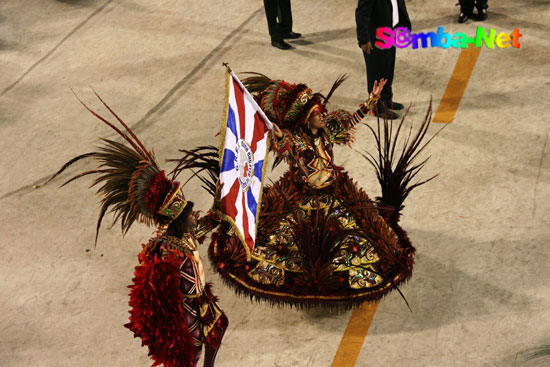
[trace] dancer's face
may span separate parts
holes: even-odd
[[[325,127],[325,122],[323,118],[323,114],[320,112],[316,112],[310,117],[309,122],[311,128],[320,129]]]
[[[195,227],[197,223],[197,218],[196,220],[197,213],[193,211],[191,211],[187,217],[187,218],[183,219],[180,221],[181,229],[182,233],[186,233],[192,231]]]

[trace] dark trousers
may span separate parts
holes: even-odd
[[[264,0],[264,6],[267,19],[269,32],[272,41],[283,41],[283,35],[292,32],[292,23],[291,4],[290,0]]]
[[[486,9],[488,8],[487,1],[488,0],[459,0],[461,8],[461,12],[465,13],[466,14],[471,14],[473,11],[474,6],[479,10]]]
[[[392,99],[392,84],[394,73],[396,51],[395,47],[390,47],[392,48],[382,50],[374,46],[370,54],[363,52],[364,60],[365,58],[367,76],[368,92],[371,93],[375,81],[378,81],[382,78],[388,79],[381,93],[380,101],[384,103],[386,106],[390,106]]]

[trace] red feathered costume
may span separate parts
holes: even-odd
[[[181,239],[163,234],[150,240],[139,257],[140,265],[136,267],[130,294],[130,322],[126,326],[142,339],[142,345],[149,346],[149,354],[154,362],[153,366],[162,365],[169,367],[195,367],[201,356],[202,345],[205,344],[205,366],[213,366],[215,357],[228,323],[226,316],[216,303],[217,299],[211,291],[211,283],[204,283],[204,273],[201,260],[197,250],[197,237],[191,233]],[[205,234],[204,226],[211,222],[211,217],[207,216],[201,220],[197,227]]]
[[[126,326],[149,347],[149,354],[154,361],[153,366],[178,367],[196,367],[202,352],[202,345],[205,345],[205,367],[214,366],[215,357],[228,322],[205,280],[201,261],[198,251],[198,240],[217,225],[217,217],[211,213],[200,220],[193,230],[189,231],[193,222],[192,203],[185,199],[179,182],[168,179],[155,160],[152,151],[148,150],[127,125],[97,96],[118,121],[122,128],[116,126],[83,104],[86,109],[116,132],[125,142],[102,139],[96,151],[80,155],[67,162],[46,184],[74,163],[83,159],[94,159],[96,164],[95,169],[81,173],[68,180],[65,184],[88,175],[97,175],[92,185],[100,185],[101,208],[97,225],[96,240],[103,217],[108,212],[114,212],[114,222],[121,220],[122,232],[126,233],[134,222],[157,226],[160,234],[148,242],[139,256],[140,265],[136,267],[130,294],[130,321]]]
[[[191,232],[183,233],[179,236],[168,235],[168,230],[162,230],[158,236],[151,239],[139,256],[140,265],[136,267],[130,294],[130,322],[126,326],[142,339],[142,345],[148,345],[150,355],[154,362],[153,366],[162,365],[166,367],[196,367],[202,353],[202,345],[205,345],[205,367],[214,366],[214,361],[228,322],[226,317],[217,304],[217,298],[212,294],[211,285],[206,283],[202,262],[198,250],[198,241],[218,224],[217,217],[210,212],[200,219]],[[176,197],[179,186],[169,182],[163,172],[159,172],[152,180],[145,198],[146,205],[151,208],[162,208],[155,210],[156,222],[162,223],[163,219],[161,213],[170,213],[169,220],[175,209],[166,203]],[[181,214],[184,218],[191,215],[192,202],[184,202]]]
[[[193,339],[185,322],[182,293],[180,289],[180,273],[179,269],[181,262],[174,254],[163,260],[158,257],[141,256],[143,262],[135,268],[133,283],[130,287],[130,323],[124,325],[134,332],[135,336],[142,338],[142,345],[149,346],[149,355],[154,361],[153,367],[162,364],[167,367],[192,367],[194,350]]]

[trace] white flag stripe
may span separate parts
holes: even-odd
[[[234,146],[238,140],[238,139],[229,128],[226,129],[225,144],[225,148]]]
[[[249,205],[245,205],[245,209],[247,213],[248,225],[249,231],[248,231],[253,240],[255,241],[255,232],[253,229],[255,228],[256,224],[256,219],[252,212],[250,210],[248,206]]]
[[[266,138],[260,140],[257,144],[256,152],[254,154],[254,161],[255,165],[258,161],[262,160],[265,160],[266,156],[267,145],[266,142]]]
[[[243,212],[242,199],[243,191],[239,189],[238,192],[237,196],[236,203],[237,214],[235,220],[234,220],[237,227],[243,236],[244,238],[246,234],[243,229]]]
[[[220,176],[220,181],[224,183],[224,184],[221,191],[221,198],[222,198],[229,194],[230,191],[233,184],[238,178],[236,170],[228,170],[230,171],[222,172]],[[240,192],[240,187],[239,190]]]
[[[247,144],[251,145],[253,137],[254,129],[254,116],[257,110],[254,107],[245,97],[245,104],[246,126],[249,126],[253,128],[247,128],[245,132],[245,136],[244,139],[247,143]],[[254,153],[255,157],[256,153]]]

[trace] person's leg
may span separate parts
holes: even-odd
[[[476,0],[459,0],[461,9],[460,12],[458,19],[458,23],[463,23],[467,21],[472,15],[474,6],[474,1]]]
[[[382,90],[380,99],[376,107],[377,110],[382,113],[386,112],[390,113],[392,111],[386,111],[385,107],[391,100],[391,85],[390,78],[393,78],[393,74],[390,74],[390,66],[393,70],[393,65],[388,65],[391,61],[391,49],[387,50],[381,50],[375,47],[370,54],[363,52],[363,55],[365,60],[367,75],[367,85],[369,94],[371,93],[375,82],[383,78],[388,79],[388,82]],[[395,52],[394,47],[392,52]]]
[[[272,46],[276,47],[283,50],[287,50],[292,48],[292,46],[286,43],[283,38],[283,33],[280,25],[277,20],[279,8],[278,4],[278,0],[264,0],[264,6],[268,23],[268,27],[271,38],[271,42]]]
[[[193,367],[198,367],[198,365],[200,358],[202,354],[202,345],[198,346],[195,346],[195,349],[193,359]]]
[[[478,12],[477,19],[482,21],[488,18],[487,12],[488,5],[487,4],[487,0],[477,0],[475,5],[476,7]]]
[[[371,69],[370,73],[368,72],[369,93],[371,92],[375,81],[380,81],[381,78],[388,79],[380,95],[380,102],[383,102],[387,106],[390,104],[391,100],[393,75],[395,62],[395,47],[383,50],[375,48],[372,50],[370,55],[366,55],[369,60],[366,70]]]
[[[461,12],[467,14],[467,15],[471,15],[473,11],[474,5],[475,0],[459,0],[460,5],[461,9]]]
[[[200,326],[200,309],[196,299],[194,298],[188,298],[184,296],[194,293],[192,291],[196,286],[195,281],[191,280],[196,278],[195,268],[192,262],[187,257],[182,263],[180,269],[181,273],[186,275],[180,277],[180,288],[184,297],[182,304],[184,313],[185,320],[188,330],[192,337],[195,348],[193,359],[193,366],[196,367],[202,354],[202,346],[204,339],[202,329]]]
[[[215,360],[219,349],[219,346],[213,346],[206,344],[205,347],[205,354],[204,367],[214,367]],[[224,334],[225,330],[223,330]],[[223,338],[223,333],[222,336]]]
[[[475,5],[478,10],[488,9],[488,1],[486,0],[476,0],[476,4]]]
[[[214,367],[215,358],[219,349],[224,335],[228,325],[228,321],[226,317],[222,310],[222,315],[215,324],[213,328],[210,333],[206,339],[205,348],[205,354],[204,367]]]
[[[373,55],[371,50],[371,54],[367,54],[367,53],[363,51],[363,54],[366,67],[367,85],[369,95],[372,91],[374,83],[374,81],[377,75],[375,74],[376,66],[376,59]]]
[[[270,37],[272,42],[278,42],[282,41],[282,36],[280,26],[277,21],[278,9],[278,0],[264,0],[264,7],[266,15]]]
[[[283,36],[288,34],[292,32],[293,20],[292,22],[291,4],[291,0],[278,0],[279,22],[281,30]]]
[[[395,65],[396,51],[396,47],[392,47],[387,50],[385,57],[386,61],[385,64],[387,68],[386,72],[387,76],[387,82],[383,89],[381,94],[381,98],[388,107],[391,108],[391,103],[393,99],[393,88],[392,86],[393,82]]]
[[[193,339],[195,347],[193,358],[193,366],[196,367],[200,359],[202,352],[202,345],[204,338],[202,334],[202,329],[200,326],[199,309],[197,304],[195,300],[191,299],[184,299],[183,304],[185,320],[189,331]]]
[[[389,107],[393,110],[401,110],[405,108],[403,104],[398,102],[394,100],[393,87],[394,72],[395,68],[396,52],[397,48],[393,47],[389,50],[393,51],[389,54],[390,60],[391,69],[389,73],[388,83],[390,86],[389,90],[391,103]]]

